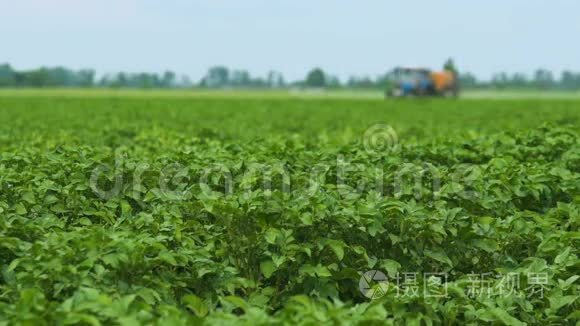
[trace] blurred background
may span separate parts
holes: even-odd
[[[85,1],[57,0],[50,1],[32,0],[4,1],[0,13],[1,46],[0,57],[0,87],[85,87],[130,88],[307,89],[337,89],[385,91],[403,77],[392,77],[397,67],[438,71],[451,62],[462,90],[544,90],[572,91],[580,89],[580,45],[569,37],[580,34],[579,2],[562,0],[504,1],[467,2],[455,0],[427,1],[352,1],[338,3],[334,1],[225,1],[89,0]]]

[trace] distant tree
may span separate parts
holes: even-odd
[[[392,88],[391,87],[393,82],[392,73],[393,72],[388,72],[378,76],[376,79],[375,84],[377,88],[386,89]]]
[[[458,74],[458,71],[455,64],[453,59],[451,58],[449,58],[444,64],[443,69],[446,71],[453,72],[451,73]]]
[[[256,78],[251,78],[250,85],[249,85],[250,87],[263,88],[268,86],[267,80],[263,79],[265,78],[258,77]]]
[[[280,74],[277,76],[277,80],[276,83],[277,87],[282,87],[286,86],[286,82],[285,79],[282,74]]]
[[[526,75],[522,73],[514,73],[511,78],[509,82],[509,86],[515,88],[525,88],[529,86],[529,81]]]
[[[208,87],[223,87],[229,85],[229,71],[227,67],[221,66],[217,66],[209,68],[208,72],[202,81],[202,85]]]
[[[534,75],[534,83],[537,88],[542,89],[546,89],[552,87],[554,83],[554,78],[552,72],[546,69],[537,69]]]
[[[341,83],[338,77],[334,76],[330,76],[326,77],[327,81],[326,82],[326,86],[330,88],[339,88],[341,87]]]
[[[231,76],[229,82],[232,86],[241,87],[249,87],[251,84],[251,78],[249,72],[245,70],[234,70],[231,74]]]
[[[108,74],[104,74],[99,80],[97,83],[98,86],[101,87],[109,87],[111,76]]]
[[[138,87],[143,88],[148,88],[159,87],[159,84],[160,85],[158,76],[155,74],[143,73],[141,73],[136,76]]]
[[[476,77],[472,74],[468,72],[467,72],[459,74],[459,84],[460,84],[462,88],[476,88],[478,85],[478,81]]]
[[[162,87],[166,88],[170,88],[175,86],[176,76],[175,72],[167,71],[165,72],[164,72],[161,82]]]
[[[193,86],[193,84],[189,76],[185,75],[182,75],[180,79],[180,81],[179,86],[183,88],[188,88]]]
[[[305,82],[305,85],[309,87],[324,87],[326,84],[326,78],[325,74],[323,70],[319,68],[314,68],[307,74]]]
[[[276,86],[275,85],[276,72],[272,71],[269,71],[267,75],[267,86],[271,88]]]
[[[507,87],[509,83],[509,78],[507,73],[505,72],[500,72],[502,73],[497,73],[493,75],[491,83],[493,87],[500,89],[503,89]]]
[[[5,87],[14,86],[15,81],[14,78],[15,73],[12,68],[9,64],[4,64],[0,65],[0,87]]]
[[[131,85],[129,76],[125,73],[123,72],[119,72],[116,76],[112,82],[110,86],[115,87],[134,87],[137,85]]]
[[[195,86],[187,76],[177,77],[175,73],[168,71],[161,74],[153,73],[134,73],[120,72],[113,74],[104,74],[97,82],[94,70],[88,69],[75,71],[64,67],[43,67],[36,69],[24,71],[15,70],[8,64],[0,64],[0,87],[96,87],[161,88],[191,87]],[[198,86],[207,87],[276,88],[288,85],[295,86],[322,87],[336,88],[345,86],[350,87],[372,89],[381,88],[386,89],[393,82],[392,73],[387,73],[374,78],[364,77],[351,77],[343,85],[338,78],[325,72],[319,68],[315,68],[308,72],[305,80],[287,83],[280,72],[270,71],[263,77],[252,77],[247,70],[231,70],[223,66],[215,66],[210,68]],[[467,72],[457,75],[463,88],[546,89],[580,90],[580,73],[566,70],[556,79],[552,71],[545,69],[539,69],[530,77],[522,73],[510,73],[502,72],[494,74],[490,81],[479,81],[474,75]],[[445,64],[445,69],[457,72],[453,60],[449,59]]]
[[[286,82],[284,76],[283,77],[282,73],[278,73],[278,74],[274,80],[275,86],[276,87],[284,87],[286,86]]]
[[[269,71],[267,77],[267,86],[271,88],[276,88],[283,87],[285,83],[284,80],[283,76],[280,72],[274,71]]]
[[[47,67],[25,71],[15,71],[8,65],[2,65],[0,68],[0,86],[25,87],[89,87],[93,85],[94,81],[94,70],[85,70],[75,71],[62,67],[49,68]]]
[[[75,80],[75,86],[86,87],[90,87],[94,86],[95,80],[95,71],[91,69],[84,69],[86,70],[81,70],[77,73],[77,77]]]
[[[351,76],[347,82],[347,86],[353,88],[373,88],[376,84],[368,77],[361,77]]]
[[[576,90],[580,89],[580,73],[575,73],[571,71],[566,70],[562,72],[560,79],[560,87],[564,89],[571,90]]]
[[[42,68],[34,70],[27,71],[16,74],[16,82],[17,86],[22,86],[43,87],[50,86],[51,84],[49,78],[49,74],[47,68]]]

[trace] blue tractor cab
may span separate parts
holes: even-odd
[[[434,84],[431,76],[431,72],[429,69],[419,68],[404,68],[400,67],[394,69],[389,75],[392,86],[387,95],[396,97],[417,95],[420,96],[428,94],[432,92],[434,88]]]

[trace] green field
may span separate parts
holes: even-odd
[[[357,93],[329,93],[45,90],[2,90],[0,98],[0,325],[85,324],[272,324],[469,324],[575,324],[579,318],[578,252],[580,207],[580,99],[554,96],[469,96],[465,99],[385,100]]]

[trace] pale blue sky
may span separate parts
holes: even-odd
[[[417,65],[438,68],[448,56],[454,56],[460,69],[472,71],[483,79],[498,71],[529,72],[540,66],[558,71],[569,69],[580,71],[580,1],[568,0],[436,0],[373,1],[287,0],[274,1],[258,0],[237,1],[213,0],[0,0],[0,62],[9,62],[20,70],[46,65],[62,65],[74,68],[94,68],[100,73],[123,71],[162,71],[168,69],[199,79],[210,65],[220,64],[249,70],[253,75],[261,75],[272,69],[280,71],[290,80],[302,78],[310,67],[319,66],[343,79],[352,74],[374,76],[396,65]]]

